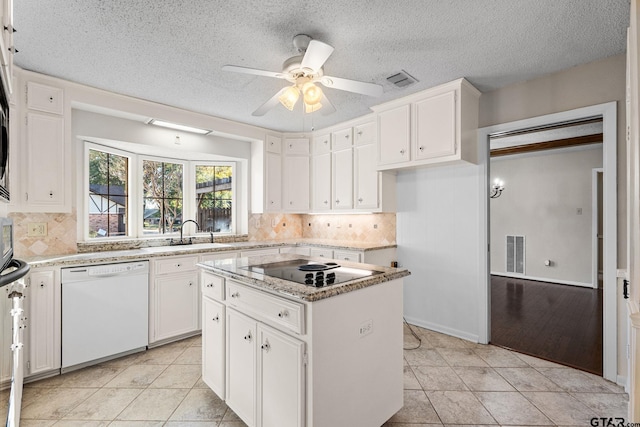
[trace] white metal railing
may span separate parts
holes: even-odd
[[[12,377],[6,426],[11,427],[19,427],[22,398],[24,369],[23,364],[23,330],[25,326],[25,320],[23,305],[23,301],[25,297],[25,290],[26,286],[23,279],[29,270],[29,266],[24,262],[14,258],[3,272],[12,270],[8,273],[0,275],[0,287],[9,286],[9,297],[12,301],[12,307],[10,312],[12,320],[12,343],[11,347],[12,355]]]

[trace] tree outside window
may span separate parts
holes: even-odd
[[[89,153],[89,236],[95,238],[127,235],[128,178],[128,158],[114,154],[91,149]]]
[[[196,194],[197,220],[202,230],[214,232],[232,232],[233,176],[233,168],[228,166],[198,165],[196,168]]]
[[[178,231],[183,220],[183,165],[158,161],[143,160],[143,234],[164,234]]]

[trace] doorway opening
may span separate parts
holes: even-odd
[[[549,251],[546,256],[544,247],[536,247],[532,237],[541,232],[546,220],[539,220],[538,227],[526,232],[511,230],[508,235],[524,235],[525,264],[520,274],[501,275],[511,283],[505,285],[513,302],[526,302],[534,297],[521,280],[531,280],[546,284],[556,282],[560,290],[585,290],[596,294],[595,307],[601,307],[601,321],[598,320],[598,310],[590,310],[592,327],[602,332],[601,345],[602,361],[600,375],[612,381],[617,382],[617,355],[618,351],[617,334],[616,269],[617,265],[616,222],[616,154],[617,138],[616,103],[604,104],[482,128],[479,133],[480,155],[484,150],[485,179],[483,190],[487,196],[482,202],[486,216],[486,305],[480,320],[486,328],[483,342],[493,342],[491,278],[495,272],[494,252],[507,251],[506,233],[497,242],[493,237],[494,217],[494,202],[499,202],[510,193],[525,193],[530,197],[536,192],[557,193],[551,207],[535,207],[529,209],[547,209],[546,214],[552,214],[555,205],[558,210],[566,209],[566,222],[554,226],[569,228],[577,222],[587,223],[587,232],[582,238],[586,240],[581,256],[581,268],[574,266],[580,273],[573,279],[559,274],[561,269],[568,269],[570,258],[564,254]],[[505,178],[502,196],[491,199],[494,173],[498,168],[489,154],[488,150],[510,148],[520,145],[528,146],[529,153],[521,152],[520,157],[535,157],[542,146],[534,148],[536,144],[502,144],[497,141],[504,135],[514,136],[564,127],[580,122],[581,126],[591,121],[601,122],[601,164],[590,164],[586,171],[586,189],[588,200],[577,205],[564,203],[574,196],[554,188],[554,180],[545,183],[541,177],[533,181],[534,188],[523,192],[516,180],[510,184]],[[601,221],[600,238],[602,242],[601,249],[592,252],[593,242],[597,242],[598,235],[593,236],[592,212],[594,207],[591,197],[596,190],[592,189],[592,176],[601,177],[601,215],[595,214]],[[591,150],[573,146],[573,138],[581,138],[586,135],[574,135],[561,138],[553,138],[549,141],[569,140],[566,147],[556,149],[569,153]],[[532,328],[543,328],[548,316],[539,313]],[[599,274],[592,262],[594,256],[601,256],[602,260]],[[572,247],[562,240],[554,245],[562,251]],[[598,274],[601,278],[602,287],[598,288]],[[598,143],[592,140],[583,145],[593,145]],[[567,297],[570,302],[575,303],[575,297]],[[599,291],[601,296],[599,303],[596,296]],[[551,304],[547,297],[543,304]],[[550,171],[547,176],[555,177]],[[597,170],[593,176],[592,168]],[[523,341],[528,339],[520,335]]]

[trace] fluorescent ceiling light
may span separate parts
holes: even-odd
[[[172,129],[190,132],[205,135],[209,134],[211,131],[209,130],[178,124],[155,119],[151,119],[146,123]]]

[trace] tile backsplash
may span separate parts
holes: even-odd
[[[378,213],[374,214],[318,214],[314,215],[304,214],[254,214],[249,217],[249,240],[253,241],[266,240],[281,240],[301,238],[330,239],[344,241],[352,241],[383,244],[396,244],[396,215],[392,213]]]
[[[76,240],[76,229],[77,223],[75,214],[55,213],[11,213],[7,216],[13,220],[14,226],[14,257],[21,258],[44,256],[73,254],[77,252]],[[43,237],[28,237],[28,225],[32,223],[46,223],[47,235]]]

